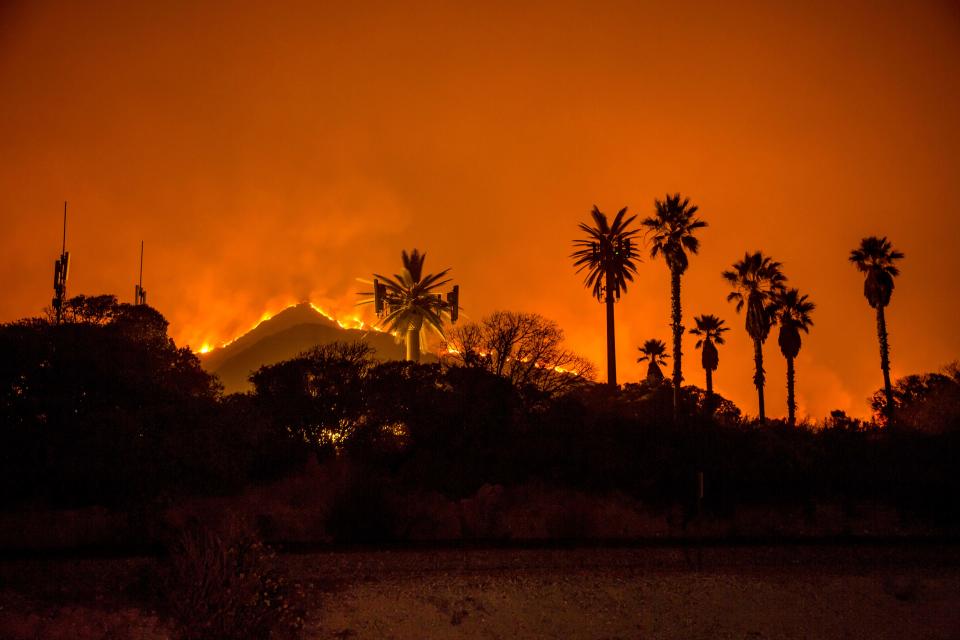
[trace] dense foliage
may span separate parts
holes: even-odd
[[[620,390],[597,384],[578,385],[561,395],[533,394],[492,371],[484,362],[451,364],[377,363],[364,345],[329,344],[253,373],[254,393],[226,396],[189,351],[177,348],[165,334],[165,320],[154,309],[113,304],[106,315],[54,325],[39,320],[0,325],[0,478],[3,506],[129,505],[192,494],[225,493],[294,473],[310,459],[348,461],[361,480],[345,508],[376,505],[379,486],[438,492],[454,500],[469,496],[485,485],[514,486],[529,482],[590,492],[620,491],[655,507],[690,503],[697,470],[708,479],[704,507],[721,516],[740,504],[792,504],[880,502],[954,522],[960,515],[951,497],[960,487],[956,466],[960,445],[960,413],[936,413],[937,428],[922,428],[928,412],[913,410],[911,423],[892,429],[850,419],[838,411],[822,425],[793,427],[775,421],[765,427],[744,419],[732,403],[691,386],[682,388],[683,421],[672,422],[672,387],[669,380],[624,385]],[[956,373],[896,388],[904,406],[918,407],[928,388],[955,403]]]
[[[254,403],[242,397],[221,398],[218,382],[201,368],[198,358],[186,348],[177,348],[166,333],[167,321],[151,307],[120,304],[111,296],[69,300],[67,321],[58,326],[39,319],[0,325],[0,493],[4,505],[38,502],[67,506],[90,504],[132,504],[144,499],[198,492],[219,492],[237,489],[246,478],[263,478],[279,472],[297,453],[289,441],[272,432],[274,422],[263,419]],[[91,301],[92,314],[82,310],[83,305]]]

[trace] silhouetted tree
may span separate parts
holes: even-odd
[[[400,451],[420,422],[438,419],[444,396],[447,390],[443,368],[437,363],[423,364],[406,361],[386,361],[376,365],[365,375],[364,390],[365,415],[347,444],[351,452],[367,459],[387,460]]]
[[[637,350],[642,354],[637,360],[637,362],[649,361],[646,379],[648,383],[654,384],[658,384],[664,380],[664,376],[659,366],[666,365],[666,359],[670,357],[666,353],[666,346],[663,341],[656,339],[649,339]]]
[[[232,439],[208,437],[220,389],[218,382],[201,368],[198,358],[186,348],[178,348],[166,334],[166,320],[157,311],[144,306],[139,314],[127,313],[133,305],[115,305],[105,322],[102,314],[65,314],[70,319],[55,325],[38,319],[0,325],[0,432],[0,486],[5,500],[40,499],[59,504],[114,504],[151,498],[161,492],[171,495],[196,489],[219,490],[237,477],[227,459],[232,455]]]
[[[719,356],[716,344],[724,344],[723,333],[730,329],[724,325],[725,321],[713,315],[702,315],[695,317],[696,327],[690,330],[691,334],[699,337],[694,347],[701,350],[701,358],[706,378],[706,405],[708,409],[712,406],[713,396],[713,382],[712,373],[718,368]]]
[[[774,299],[774,311],[775,319],[779,326],[778,344],[787,362],[787,390],[788,424],[795,427],[796,421],[795,380],[794,361],[798,354],[802,343],[800,332],[809,333],[809,329],[813,324],[810,314],[815,308],[815,304],[808,300],[808,295],[801,295],[798,289],[782,290],[776,293]]]
[[[300,437],[316,449],[319,458],[335,451],[362,421],[366,408],[365,394],[368,372],[374,365],[371,348],[365,342],[333,343],[315,347],[290,360],[262,367],[250,376],[259,403],[281,428]]]
[[[140,305],[125,303],[119,303],[113,311],[110,324],[116,330],[122,333],[127,337],[145,344],[151,344],[159,348],[164,346],[173,347],[173,341],[167,334],[168,322],[159,311],[148,305]],[[191,353],[188,348],[183,348],[184,352]]]
[[[823,426],[826,429],[834,429],[844,431],[858,431],[864,429],[864,424],[862,420],[849,416],[843,409],[835,409],[830,411],[829,416],[824,419]]]
[[[682,380],[682,340],[684,329],[682,322],[681,295],[681,276],[687,270],[689,262],[687,252],[694,254],[698,252],[699,240],[694,236],[694,232],[707,226],[706,222],[694,217],[699,207],[690,204],[689,198],[681,198],[679,193],[665,195],[665,200],[655,199],[656,214],[643,220],[641,224],[646,227],[651,237],[651,257],[656,258],[657,254],[662,254],[670,271],[671,277],[671,318],[673,334],[673,414],[675,422],[679,417]]]
[[[724,425],[739,425],[742,419],[742,414],[739,408],[731,401],[716,393],[708,394],[705,390],[693,385],[683,386],[684,401],[690,403],[691,407],[696,413],[708,415],[716,423]]]
[[[755,366],[754,383],[758,392],[758,410],[760,424],[765,423],[764,393],[765,376],[763,366],[763,344],[767,338],[773,321],[774,295],[782,288],[786,278],[781,271],[781,263],[775,261],[759,252],[745,254],[744,259],[733,264],[732,269],[723,272],[722,276],[734,289],[727,297],[727,301],[736,301],[736,309],[738,313],[746,306],[745,327],[754,343],[754,356]]]
[[[875,413],[881,416],[896,414],[898,426],[922,432],[931,433],[960,432],[960,365],[955,362],[944,368],[942,372],[910,375],[898,379],[892,387],[893,412],[887,406],[886,389],[881,389],[872,395],[871,406]]]
[[[575,252],[571,255],[578,273],[586,269],[585,286],[590,289],[597,300],[606,304],[607,359],[607,382],[612,388],[617,388],[614,310],[614,304],[627,289],[627,282],[631,282],[636,271],[635,262],[640,260],[634,247],[634,240],[639,230],[628,228],[636,216],[625,218],[627,211],[626,206],[618,212],[611,224],[605,215],[595,205],[591,212],[593,226],[581,222],[579,227],[587,236],[574,241]]]
[[[444,339],[443,324],[450,316],[450,306],[436,290],[451,281],[445,278],[450,269],[446,269],[436,274],[422,274],[426,254],[415,249],[409,254],[404,250],[401,255],[403,266],[402,272],[391,277],[375,274],[385,287],[385,314],[379,322],[392,332],[406,340],[406,360],[419,362],[421,355],[421,334],[432,330]],[[368,298],[359,304],[374,304],[375,291],[361,293]]]
[[[851,252],[849,259],[859,271],[865,274],[864,295],[871,307],[876,310],[877,331],[880,348],[881,367],[883,375],[886,398],[887,420],[892,420],[894,407],[890,377],[889,344],[884,311],[890,301],[894,287],[894,278],[900,274],[895,262],[905,257],[903,253],[894,249],[887,238],[871,236],[862,239],[859,247]]]
[[[448,359],[466,366],[479,367],[497,375],[506,377],[519,390],[533,389],[548,397],[558,396],[594,377],[594,367],[589,361],[563,347],[563,331],[556,323],[537,314],[497,311],[478,323],[472,323],[450,331],[448,337],[448,348],[452,349]]]
[[[104,295],[88,296],[81,294],[65,300],[61,312],[61,322],[96,324],[101,325],[108,323],[119,304],[115,295]],[[48,308],[43,311],[50,323],[55,323],[56,310]]]

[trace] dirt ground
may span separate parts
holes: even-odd
[[[280,555],[280,563],[305,587],[309,609],[305,638],[401,639],[442,638],[524,639],[731,638],[889,638],[960,639],[960,548],[953,546],[892,547],[788,546],[775,547],[717,547],[699,551],[665,547],[625,549],[472,549],[351,551]],[[0,639],[172,638],[161,616],[130,599],[151,560],[0,560]]]
[[[677,549],[386,552],[286,558],[293,572],[309,580],[332,580],[322,598],[322,617],[311,626],[309,638],[487,638],[625,639],[630,638],[772,638],[960,638],[960,580],[956,552],[935,549],[719,548],[701,550],[699,571],[696,552]]]

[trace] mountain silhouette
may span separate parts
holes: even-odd
[[[339,341],[344,342],[363,341],[372,347],[378,360],[403,360],[405,356],[404,346],[397,343],[392,335],[366,329],[345,329],[317,311],[308,303],[301,303],[284,310],[271,318],[260,323],[250,331],[223,347],[215,349],[201,356],[201,363],[205,369],[219,377],[227,393],[250,391],[252,387],[248,379],[252,372],[263,366],[289,359],[315,346]],[[436,361],[436,357],[424,353],[424,362]]]

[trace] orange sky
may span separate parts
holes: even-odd
[[[684,314],[716,313],[733,325],[716,377],[717,390],[755,414],[750,344],[719,274],[747,250],[762,249],[783,262],[791,284],[809,293],[819,307],[798,361],[799,414],[820,417],[838,407],[863,416],[868,395],[881,384],[874,318],[846,256],[863,235],[886,234],[907,256],[888,315],[894,376],[933,370],[960,356],[957,241],[960,222],[960,10],[954,2],[784,3],[528,3],[331,3],[212,3],[0,3],[0,322],[34,314],[50,302],[52,263],[59,251],[62,200],[70,200],[71,293],[114,292],[131,299],[141,237],[146,239],[145,285],[151,302],[168,317],[174,337],[193,346],[229,339],[281,305],[303,299],[352,313],[358,276],[395,269],[402,247],[426,249],[428,271],[451,265],[470,317],[501,309],[541,312],[564,326],[571,344],[604,368],[604,314],[570,266],[571,242],[593,203],[609,213],[624,205],[645,216],[658,195],[677,189],[692,198],[709,224],[683,285]],[[636,346],[648,337],[669,340],[669,280],[665,264],[648,260],[617,311],[620,381],[637,380]],[[766,345],[769,415],[785,414],[784,367],[774,336]],[[698,353],[686,339],[686,379],[703,385]]]

